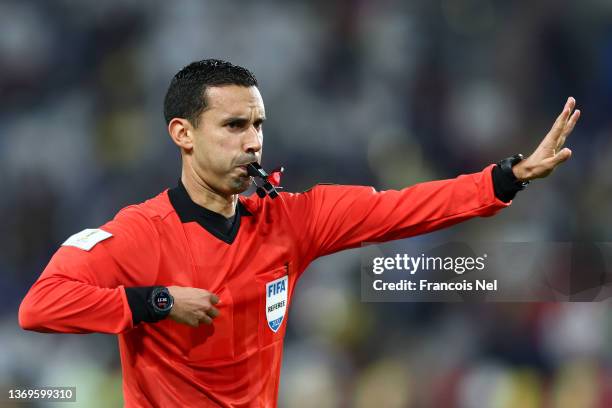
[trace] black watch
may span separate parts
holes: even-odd
[[[508,178],[514,182],[516,186],[519,190],[523,190],[531,181],[521,181],[517,179],[512,170],[513,165],[514,166],[524,159],[523,154],[517,154],[510,157],[506,158],[502,160],[497,164],[501,170]]]
[[[167,317],[169,313],[170,313],[174,303],[174,299],[167,288],[162,286],[156,287],[152,290],[149,300],[149,302],[156,316],[160,319]]]

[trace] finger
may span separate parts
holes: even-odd
[[[577,122],[581,115],[581,111],[578,109],[576,109],[573,113],[568,122],[568,125],[571,126],[570,132],[572,130]]]
[[[551,157],[552,162],[552,166],[553,168],[568,160],[571,156],[572,155],[572,151],[568,148],[564,148],[557,154],[552,158]]]
[[[565,112],[571,113],[574,109],[576,104],[576,99],[570,96],[567,100],[563,110]]]
[[[574,115],[571,114],[575,106],[576,102],[573,97],[569,97],[562,111],[555,121],[551,129],[546,136],[542,142],[542,144],[554,144],[551,146],[557,147],[561,146],[560,139],[568,136],[564,132],[567,126],[569,118]]]
[[[563,127],[567,121],[571,113],[575,106],[575,100],[573,97],[569,97],[562,111],[557,118],[553,126],[553,130],[555,127],[559,127],[563,128]]]
[[[558,145],[558,141],[561,136],[571,112],[570,107],[570,100],[568,99],[562,111],[558,116],[552,126],[550,130],[546,135],[542,141],[540,145],[548,145],[553,147]]]
[[[557,148],[560,148],[564,144],[566,139],[573,130],[580,116],[581,112],[580,110],[575,110],[574,112],[568,121],[564,130],[561,136],[558,141]]]
[[[204,323],[208,325],[211,325],[213,321],[212,318],[205,314],[203,316],[199,318],[199,322],[202,323]]]
[[[564,126],[567,122],[575,108],[576,104],[576,100],[572,97],[569,97],[565,105],[563,110],[560,115],[561,119],[561,125]]]
[[[206,310],[206,314],[212,318],[216,318],[219,314],[220,313],[218,309],[214,307],[211,307],[207,312]]]
[[[566,107],[568,108],[570,112],[575,108],[576,102],[575,98],[574,98],[570,96],[567,101],[566,103]]]
[[[211,294],[210,298],[210,302],[214,305],[218,303],[219,301],[219,299],[217,295],[213,294]]]

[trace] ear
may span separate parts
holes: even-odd
[[[172,140],[176,145],[182,149],[189,151],[193,148],[193,128],[191,124],[187,119],[179,118],[173,118],[168,125],[168,131]]]

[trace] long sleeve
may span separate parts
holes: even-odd
[[[305,262],[327,254],[358,246],[364,242],[380,242],[404,238],[429,232],[453,225],[476,216],[490,216],[509,205],[495,197],[491,173],[494,165],[490,165],[481,172],[463,175],[453,179],[421,183],[401,190],[376,191],[372,187],[329,185],[318,185],[306,193],[290,195],[285,200],[291,212],[302,215],[294,218],[298,228],[304,233],[304,239],[299,243]]]
[[[60,247],[22,302],[19,311],[19,324],[24,329],[45,332],[82,333],[98,332],[107,333],[120,333],[133,327],[131,312],[125,290],[125,286],[145,286],[153,283],[160,259],[159,236],[153,223],[135,207],[128,207],[120,212],[113,220],[93,231],[98,234],[104,234],[105,238],[101,239],[90,248],[83,244],[71,245],[70,240]],[[80,236],[82,244],[93,238],[85,234]]]

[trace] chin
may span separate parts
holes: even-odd
[[[245,178],[241,177],[242,178],[235,179],[232,184],[230,188],[232,190],[232,194],[238,194],[242,193],[248,189],[251,185],[252,181],[250,177]]]

